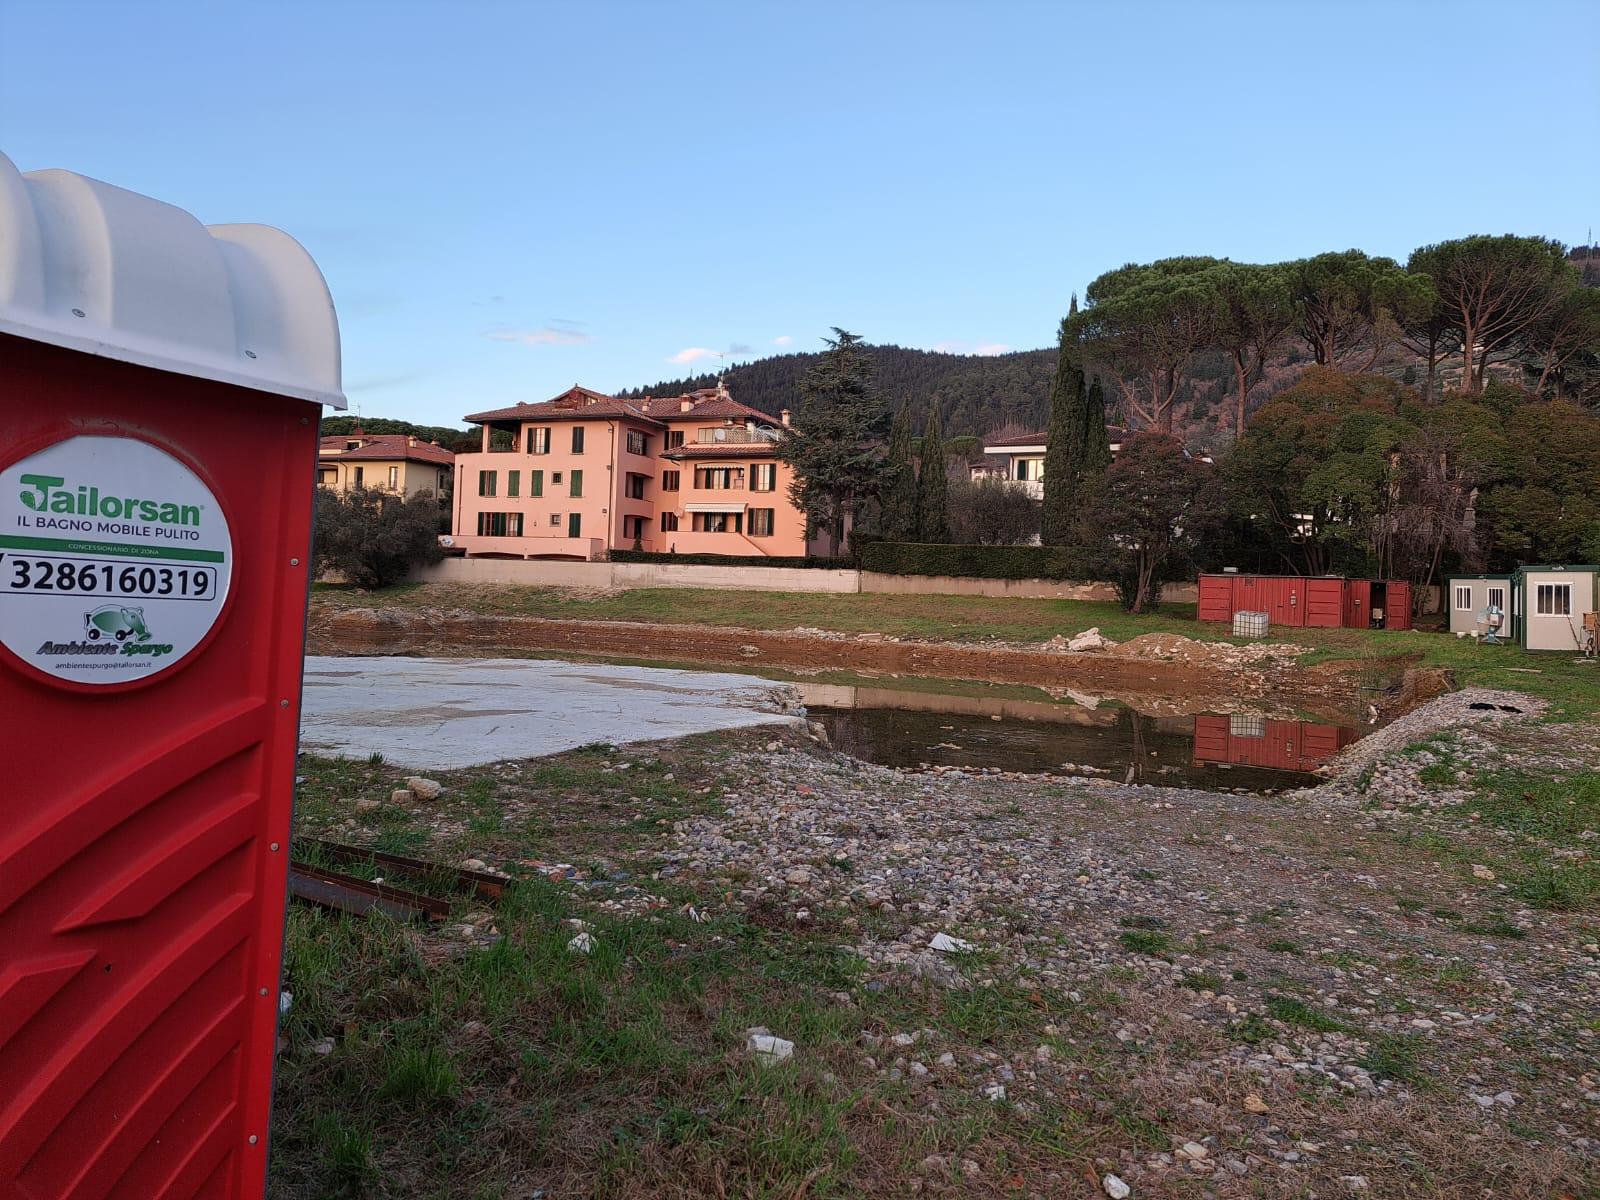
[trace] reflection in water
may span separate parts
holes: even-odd
[[[1120,706],[1017,700],[801,682],[797,684],[812,719],[822,722],[836,748],[864,760],[895,767],[945,766],[1041,773],[1085,774],[1118,782],[1214,788],[1281,789],[1315,781],[1308,772],[1360,735],[1356,730],[1335,725],[1240,716],[1151,716]]]

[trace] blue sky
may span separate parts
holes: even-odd
[[[325,270],[341,315],[348,396],[362,413],[452,424],[468,411],[551,396],[575,381],[607,390],[714,368],[713,350],[734,360],[811,347],[835,323],[877,341],[978,352],[1047,345],[1071,293],[1108,267],[1183,252],[1265,261],[1351,246],[1404,258],[1416,244],[1474,232],[1538,233],[1580,243],[1600,212],[1600,78],[1588,5],[1556,4],[759,3],[223,2],[0,0],[0,148],[23,170],[66,167],[182,205],[209,222],[261,220],[298,236]]]

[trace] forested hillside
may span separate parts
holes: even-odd
[[[1036,429],[1044,427],[1057,358],[1055,347],[993,356],[966,356],[877,344],[866,348],[876,373],[878,387],[896,409],[909,400],[919,434],[935,406],[939,410],[944,436],[982,436],[1010,423]],[[723,375],[735,399],[776,416],[783,408],[798,408],[801,378],[821,355],[792,353],[728,367]],[[709,374],[637,387],[615,393],[620,396],[671,395],[715,385],[717,375]]]

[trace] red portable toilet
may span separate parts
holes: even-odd
[[[0,837],[0,1196],[67,1198],[261,1197],[264,1187],[301,675],[319,405],[342,406],[338,328],[329,293],[311,257],[286,234],[258,225],[203,226],[182,209],[60,170],[22,175],[0,156],[0,705],[5,772]]]

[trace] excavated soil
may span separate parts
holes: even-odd
[[[1197,711],[1228,712],[1244,704],[1345,717],[1360,705],[1360,683],[1350,664],[1328,663],[1301,669],[1292,660],[1298,648],[1201,642],[1173,635],[1147,635],[1110,650],[1073,653],[1016,645],[900,640],[873,634],[850,636],[807,630],[777,632],[725,627],[487,615],[460,610],[387,608],[331,610],[312,608],[307,652],[325,654],[488,655],[511,652],[560,652],[698,663],[728,663],[814,671],[831,670],[1014,683],[1050,688],[1077,688],[1115,697],[1183,697]]]

